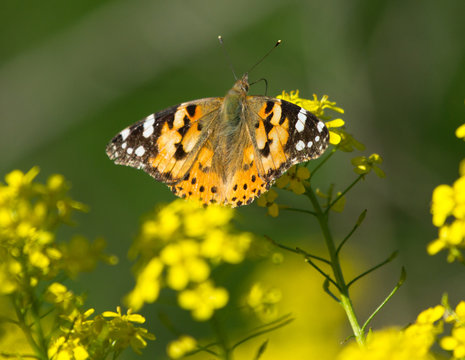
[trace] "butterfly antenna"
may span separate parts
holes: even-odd
[[[280,45],[282,41],[280,40],[278,40],[275,45],[274,45],[272,49],[271,49],[257,62],[251,67],[247,73],[249,73],[258,65],[273,51],[276,47]]]
[[[221,35],[217,37],[219,38],[218,39],[222,49],[223,49],[224,54],[227,62],[234,76],[235,80],[237,80],[237,77],[233,67],[232,64],[231,60],[227,51],[224,45],[223,40]]]

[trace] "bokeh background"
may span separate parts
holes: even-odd
[[[374,328],[412,322],[420,310],[438,303],[443,292],[449,292],[452,304],[465,297],[464,266],[446,263],[444,254],[428,256],[424,247],[437,236],[429,212],[432,189],[440,183],[452,183],[458,174],[458,163],[464,156],[464,143],[454,137],[454,129],[465,121],[465,4],[464,0],[314,1],[237,0],[233,1],[182,0],[164,1],[144,0],[16,1],[0,1],[0,174],[40,165],[42,181],[50,173],[61,173],[73,183],[72,197],[90,205],[91,213],[76,217],[80,227],[64,231],[63,236],[76,232],[92,237],[104,236],[110,251],[120,257],[118,266],[100,266],[94,274],[79,277],[74,289],[88,293],[88,304],[100,311],[114,309],[134,284],[126,254],[139,225],[140,217],[158,204],[175,198],[167,188],[140,171],[114,165],[105,155],[105,145],[118,131],[147,115],[183,101],[212,96],[221,96],[233,85],[233,77],[216,39],[221,33],[237,73],[245,72],[281,38],[284,43],[249,75],[251,79],[267,78],[269,95],[298,88],[304,97],[326,94],[345,110],[347,129],[368,148],[365,154],[376,152],[384,157],[385,180],[372,175],[348,194],[345,212],[332,218],[336,235],[342,238],[365,207],[369,210],[365,223],[344,250],[344,261],[355,273],[386,258],[394,249],[400,252],[395,261],[360,283],[356,290],[356,309],[363,320],[392,288],[405,265],[409,280],[373,322]],[[285,253],[285,270],[260,271],[270,278],[286,282],[287,309],[312,326],[301,330],[302,339],[285,337],[300,326],[298,321],[277,333],[273,350],[263,359],[274,359],[273,355],[324,333],[336,352],[340,341],[350,334],[341,311],[321,290],[321,279],[299,258]],[[284,213],[276,219],[266,216],[265,211],[254,204],[237,210],[240,227],[260,235],[267,234],[290,246],[305,246],[309,251],[324,254],[316,222],[298,213]],[[165,305],[144,307],[149,329],[159,338],[140,357],[125,352],[124,359],[163,358],[166,341],[174,338],[156,318]],[[323,189],[333,182],[340,189],[354,178],[349,159],[356,154],[339,154],[316,180]],[[304,205],[298,197],[282,193],[282,202]],[[253,87],[251,93],[264,94],[263,82]],[[258,277],[258,269],[236,271]],[[295,298],[310,299],[297,306]],[[209,332],[203,328],[192,328],[192,332]],[[188,330],[191,325],[180,323]]]

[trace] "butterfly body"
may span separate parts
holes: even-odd
[[[281,100],[264,96],[248,96],[248,78],[246,73],[228,92],[224,98],[207,98],[184,103],[151,115],[120,132],[107,146],[107,154],[115,163],[143,169],[156,179],[167,184],[175,194],[181,197],[197,199],[206,204],[215,203],[228,204],[234,207],[247,204],[267,190],[275,180],[294,164],[312,159],[321,155],[328,145],[329,133],[323,122],[307,111],[294,104]]]

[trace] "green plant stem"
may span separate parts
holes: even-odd
[[[340,302],[347,316],[358,344],[362,346],[364,345],[364,333],[358,322],[349,294],[349,290],[343,276],[336,247],[329,228],[328,223],[327,213],[323,211],[312,188],[308,187],[306,193],[312,204],[321,229],[323,234],[324,238],[329,254],[331,262],[331,266],[340,294]],[[349,188],[353,186],[359,179],[357,179]]]
[[[11,301],[15,310],[16,314],[18,318],[18,324],[25,336],[28,342],[37,355],[37,358],[43,360],[48,360],[48,358],[44,348],[43,348],[37,343],[32,334],[31,327],[27,325],[26,317],[19,305],[17,304],[16,300],[13,296]]]
[[[216,314],[215,313],[211,319],[212,324],[219,341],[218,341],[222,351],[222,358],[225,360],[231,360],[233,359],[232,354],[232,350],[229,345],[229,342],[225,333],[223,330],[221,325],[218,319]]]
[[[328,205],[326,209],[326,210],[322,213],[326,215],[334,205],[338,201],[354,186],[367,174],[361,174],[340,194]]]
[[[337,149],[335,147],[333,148],[332,148],[328,155],[321,161],[320,162],[311,172],[311,177],[333,156]]]

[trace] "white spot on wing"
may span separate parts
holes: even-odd
[[[325,125],[324,124],[322,121],[319,121],[317,126],[318,132],[319,132],[321,133]]]
[[[153,127],[155,120],[153,113],[146,118],[146,120],[143,125],[144,130],[143,132],[143,136],[146,138],[152,135],[154,131],[154,127]]]
[[[133,148],[129,147],[130,148],[126,148],[128,149],[126,150],[128,154],[132,154],[133,152]]]
[[[320,139],[320,137],[318,136],[315,137],[315,142],[318,142]]]
[[[151,127],[146,128],[143,133],[143,135],[146,139],[147,138],[152,135],[154,131],[154,127],[153,126],[149,126]]]
[[[298,120],[296,123],[296,129],[298,132],[302,132],[304,130],[305,124],[307,118],[306,111],[303,109],[302,108],[298,114]]]
[[[312,147],[313,143],[314,142],[310,141],[307,143],[307,147],[310,148]]]
[[[127,128],[125,129],[122,131],[121,131],[120,135],[122,136],[122,140],[125,141],[128,136],[130,132],[131,131]]]
[[[144,126],[144,130],[145,130],[150,127],[153,126],[155,119],[153,114],[149,115],[146,119],[146,120],[143,125]]]
[[[127,143],[125,142],[120,146],[124,149],[126,149],[127,145]]]
[[[142,156],[145,152],[145,148],[143,146],[139,146],[135,151],[135,154],[138,156]]]
[[[301,139],[295,146],[296,150],[300,151],[304,149],[305,148],[305,144]]]

